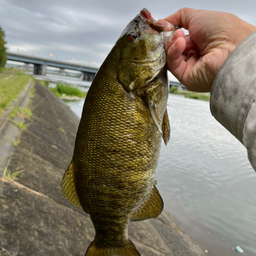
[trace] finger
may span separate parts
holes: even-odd
[[[183,54],[187,55],[186,54],[190,51],[192,50],[196,51],[197,49],[196,45],[192,39],[191,39],[190,35],[186,35],[185,37],[186,43],[186,47]]]
[[[154,29],[160,32],[165,31],[170,31],[174,30],[174,26],[170,23],[162,19],[160,19],[158,20],[153,22]]]
[[[189,29],[189,24],[190,20],[197,10],[196,9],[188,8],[181,8],[175,13],[163,19],[169,22],[175,26],[176,25],[180,26],[186,29]]]
[[[178,80],[181,80],[184,72],[185,71],[184,66],[185,60],[184,55],[182,55],[186,46],[186,42],[184,38],[185,37],[178,37],[167,50],[167,68],[176,76]]]
[[[191,58],[194,62],[195,61],[199,58],[199,55],[196,50],[189,50],[186,56],[186,60],[187,62],[191,61]]]
[[[165,50],[168,51],[169,47],[177,40],[177,38],[181,37],[185,38],[185,36],[184,32],[180,29],[179,29],[175,31],[171,38],[167,41],[165,46]]]
[[[184,72],[182,78],[182,83],[186,86],[188,90],[195,91],[199,91],[201,90],[197,88],[199,84],[195,84],[195,78],[194,74],[198,72],[195,71],[199,68],[198,65],[200,56],[198,55],[197,51],[192,50],[188,52],[184,66]]]

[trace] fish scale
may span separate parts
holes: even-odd
[[[82,115],[77,134],[73,158],[71,163],[63,178],[62,187],[63,194],[69,201],[89,214],[96,230],[95,240],[89,245],[86,256],[109,255],[124,255],[131,256],[140,255],[132,242],[128,239],[128,224],[130,220],[135,221],[156,217],[160,214],[163,208],[163,202],[156,188],[155,176],[161,145],[161,137],[167,144],[170,134],[168,117],[166,108],[168,93],[167,72],[164,67],[166,60],[164,46],[166,41],[171,35],[170,24],[166,25],[167,31],[163,32],[165,25],[164,21],[154,23],[151,14],[145,9],[129,23],[114,47],[100,68],[90,88],[85,101]]]

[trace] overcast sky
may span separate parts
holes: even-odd
[[[89,64],[99,66],[103,61],[115,43],[128,22],[134,18],[142,8],[146,7],[151,12],[154,19],[163,18],[183,7],[223,11],[230,12],[238,16],[251,24],[256,25],[256,0],[157,0],[91,0],[51,0],[0,0],[0,26],[5,30],[8,49],[12,52],[26,53],[28,55],[40,56],[50,58],[50,54],[54,54],[52,58],[69,61],[74,61],[83,64]]]

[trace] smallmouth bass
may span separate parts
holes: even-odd
[[[70,165],[63,178],[62,185],[62,193],[71,203],[80,208],[90,215],[96,232],[95,238],[87,249],[86,256],[115,256],[123,255],[130,256],[141,255],[128,237],[128,222],[157,217],[163,210],[163,201],[156,187],[155,174],[158,161],[162,137],[165,143],[169,143],[170,129],[167,111],[168,85],[167,79],[166,60],[164,45],[174,32],[174,27],[169,23],[162,20],[154,21],[149,11],[143,9],[127,26],[99,70],[90,88],[85,101],[82,115],[77,134],[73,158]]]

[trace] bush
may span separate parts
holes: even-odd
[[[178,91],[178,87],[171,87],[169,91],[171,93],[176,93]]]
[[[76,96],[80,98],[85,97],[86,93],[84,93],[80,90],[77,88],[67,85],[61,84],[57,84],[56,87],[51,89],[51,91],[55,93],[57,96],[65,94],[65,95],[70,96]]]

